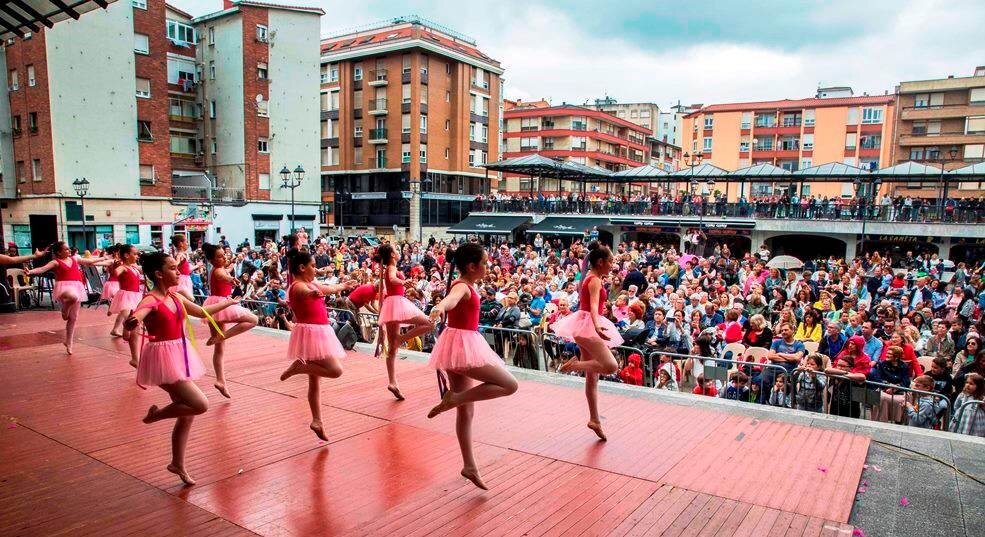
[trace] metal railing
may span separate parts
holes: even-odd
[[[961,404],[954,412],[952,420],[948,425],[948,430],[952,432],[958,432],[953,430],[954,427],[960,420],[967,408],[974,406],[982,406],[982,409],[977,411],[985,411],[985,401],[979,400],[968,400]]]
[[[526,198],[501,200],[478,199],[474,201],[472,210],[476,212],[537,212],[559,214],[616,214],[650,216],[696,216],[746,218],[808,219],[813,220],[888,222],[913,222],[978,223],[985,222],[985,208],[977,200],[963,200],[950,205],[941,205],[938,199],[929,200],[907,206],[897,205],[842,203],[818,203],[812,204],[753,201],[742,203],[728,203],[711,201],[699,204],[687,201],[626,201],[614,197],[607,199],[585,200],[543,200]]]

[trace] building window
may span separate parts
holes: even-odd
[[[11,118],[11,124],[13,135],[18,135],[22,133],[21,126],[21,119],[20,115],[13,115]]]
[[[426,134],[427,132],[427,115],[423,113],[420,117],[420,133],[422,134]]]
[[[402,104],[407,104],[411,102],[411,86],[408,84],[404,84],[402,87]]]
[[[422,143],[419,147],[419,159],[420,163],[426,163],[427,161],[427,145]]]
[[[17,70],[14,69],[9,72],[10,87],[11,91],[15,91],[19,89],[19,75]]]
[[[361,118],[354,120],[354,137],[359,138],[363,136],[363,127]]]
[[[169,19],[167,22],[167,37],[178,45],[183,46],[192,45],[195,41],[195,31],[193,27],[184,23]]]
[[[705,116],[704,119],[704,129],[708,130],[713,129],[713,116]]]
[[[922,147],[910,147],[909,160],[918,161],[924,159],[925,155],[924,148]]]
[[[196,74],[196,66],[195,61],[175,58],[167,58],[167,67],[168,83],[182,85],[182,89],[186,91],[192,89],[186,85],[189,83],[193,83],[199,78]]]
[[[322,65],[320,71],[320,83],[324,84],[328,82],[328,72],[327,65]]]
[[[807,151],[813,150],[814,142],[814,133],[808,133],[804,135],[802,141],[803,149]]]
[[[147,4],[146,0],[131,0],[131,5],[135,8],[146,10],[147,8]]]
[[[257,107],[257,117],[269,117],[269,101],[260,101],[256,103]]]
[[[410,144],[402,144],[401,149],[401,162],[407,164],[405,163],[410,163],[411,159],[411,153]]]
[[[712,150],[712,138],[710,137],[704,137],[703,140],[703,150],[704,152],[708,152]]]
[[[355,166],[360,166],[364,165],[362,147],[354,147],[354,158],[353,158]]]
[[[27,68],[28,86],[33,88],[36,84],[35,69],[33,65],[27,65],[26,70]]]
[[[411,69],[411,58],[410,54],[402,54],[402,73],[409,73]]]
[[[38,117],[37,112],[29,112],[28,116],[29,124],[29,131],[35,134],[38,130]]]
[[[139,184],[144,185],[151,185],[155,184],[154,165],[149,165],[139,164]]]
[[[215,28],[211,26],[209,27],[208,28],[208,44],[214,46],[215,44]]]
[[[145,34],[138,33],[134,33],[134,52],[141,54],[149,54],[149,36]]]
[[[333,63],[329,65],[329,82],[337,82],[339,79],[339,68],[337,63]]]
[[[42,173],[41,159],[33,159],[32,162],[32,178],[34,182],[39,182],[43,180]]]
[[[377,169],[382,169],[386,168],[386,150],[383,148],[377,148],[376,152],[375,165]]]
[[[803,123],[805,127],[813,127],[815,124],[815,109],[804,110]]]
[[[198,144],[197,139],[187,136],[175,134],[171,134],[170,139],[170,152],[181,156],[198,154]]]
[[[270,173],[258,173],[258,188],[262,190],[270,190],[271,187],[270,182]]]
[[[17,178],[18,182],[22,183],[26,181],[25,172],[25,166],[23,161],[16,161],[15,166],[15,174]]]
[[[149,142],[153,142],[153,137],[151,127],[151,123],[148,121],[138,120],[137,125],[138,129],[137,138],[140,141]]]
[[[450,158],[450,150],[449,148],[445,148],[444,155],[444,157],[446,160]]]
[[[362,66],[358,65],[354,67],[353,77],[355,81],[361,81],[363,78],[363,71]]]
[[[211,154],[215,155],[217,152],[217,140],[213,139],[211,143]]]
[[[468,159],[470,168],[475,166],[475,151],[469,151],[469,159]]]
[[[488,141],[488,126],[483,124],[482,126],[481,124],[481,135],[480,142],[485,143],[489,142]]]
[[[214,99],[209,101],[209,116],[212,120],[216,118],[216,102]]]
[[[587,122],[585,117],[573,117],[571,125],[572,130],[577,130],[582,131],[587,130]]]
[[[450,120],[445,119],[444,129],[445,131],[449,131],[450,129]]]
[[[880,108],[864,108],[862,112],[862,124],[878,124],[883,122],[883,110]]]
[[[151,85],[149,79],[141,78],[136,78],[136,97],[143,98],[151,98]]]
[[[210,79],[215,81],[216,77],[216,68],[215,61],[210,61],[209,66]]]
[[[812,158],[811,158],[806,157],[801,159],[801,169],[811,168],[812,164]]]
[[[879,149],[881,145],[881,135],[862,135],[860,138],[860,145],[861,149]]]
[[[258,42],[264,43],[268,43],[268,30],[267,26],[258,24],[256,27],[256,38]]]
[[[845,150],[852,150],[856,149],[856,133],[846,133]]]
[[[268,70],[266,64],[259,64],[257,68],[257,75],[258,79],[263,80],[267,80],[268,76]]]
[[[445,94],[445,102],[450,102],[450,99],[451,95],[450,91],[446,91]]]
[[[257,143],[257,149],[259,153],[269,153],[268,144],[268,138],[258,138]]]
[[[428,103],[428,86],[422,85],[419,89],[419,103],[426,106]]]
[[[401,118],[401,134],[409,134],[411,131],[411,118],[409,114],[403,114]]]
[[[329,110],[339,110],[339,98],[340,94],[339,90],[329,92],[329,98],[330,102],[329,103],[330,107]]]
[[[985,116],[970,116],[966,120],[965,134],[971,134],[976,135],[981,134],[985,134]]]

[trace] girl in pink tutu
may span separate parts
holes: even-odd
[[[472,447],[471,426],[475,402],[511,395],[518,389],[517,381],[504,367],[503,359],[492,350],[478,331],[480,297],[474,286],[484,278],[488,265],[486,251],[478,244],[471,243],[460,246],[454,253],[454,264],[459,272],[459,278],[450,285],[448,295],[431,310],[431,319],[436,322],[447,313],[447,322],[431,353],[429,365],[448,374],[449,388],[443,394],[441,402],[429,412],[428,419],[453,408],[457,408],[456,431],[463,459],[462,475],[483,490],[487,489],[479,473]],[[481,383],[475,387],[473,380]]]
[[[599,375],[610,375],[618,369],[618,364],[610,349],[621,345],[623,340],[614,324],[603,316],[602,312],[607,299],[607,293],[603,286],[604,279],[610,274],[614,256],[607,247],[593,243],[587,257],[589,270],[583,280],[579,294],[579,311],[560,320],[553,325],[553,330],[556,335],[578,345],[580,357],[571,358],[559,368],[559,372],[583,372],[586,376],[586,394],[591,418],[587,426],[597,434],[600,440],[606,440],[600,421],[598,410],[597,389]]]
[[[131,357],[130,365],[136,368],[139,360],[139,332],[124,329],[124,322],[133,312],[144,296],[141,290],[143,275],[137,263],[139,254],[135,246],[127,244],[119,247],[118,252],[120,264],[113,270],[118,280],[119,289],[115,292],[109,308],[109,313],[118,315],[110,334],[115,337],[121,337],[127,341]]]
[[[108,306],[112,303],[112,299],[119,290],[119,283],[116,269],[120,266],[119,249],[123,246],[117,243],[106,248],[105,253],[111,257],[111,260],[104,270],[109,277],[103,284],[100,300],[106,302]],[[112,314],[108,307],[107,312],[107,316],[111,316]]]
[[[74,336],[78,313],[82,303],[88,299],[88,294],[81,269],[82,265],[93,265],[106,260],[101,257],[96,257],[84,259],[71,255],[71,250],[64,241],[58,241],[48,249],[53,254],[54,259],[46,264],[28,271],[28,275],[38,275],[53,270],[55,274],[55,282],[52,294],[53,299],[61,303],[61,318],[66,321],[66,334],[64,344],[67,354],[73,355]]]
[[[172,246],[172,255],[178,264],[179,276],[179,283],[172,291],[181,294],[190,301],[194,301],[193,292],[193,286],[191,278],[192,268],[189,258],[189,248],[186,236],[181,234],[177,234],[172,236],[171,242]]]
[[[188,486],[196,483],[185,470],[184,461],[188,437],[194,416],[202,414],[208,409],[208,399],[194,382],[204,374],[204,368],[196,350],[186,337],[190,328],[185,321],[188,315],[199,317],[216,314],[236,304],[237,300],[227,299],[202,308],[179,294],[166,291],[177,285],[179,274],[176,261],[164,252],[147,253],[141,260],[144,273],[152,283],[151,289],[137,306],[135,311],[125,322],[125,328],[132,332],[142,323],[146,330],[146,340],[137,372],[137,383],[141,386],[158,386],[167,392],[172,402],[163,408],[151,405],[142,421],[147,424],[166,419],[176,419],[172,435],[172,459],[166,470],[175,474]]]
[[[398,255],[390,244],[384,244],[377,249],[377,256],[380,267],[380,287],[382,296],[379,316],[380,336],[385,357],[389,384],[387,388],[398,401],[404,399],[397,384],[395,365],[397,349],[406,342],[434,330],[434,326],[428,317],[405,297],[404,276],[397,269]],[[411,326],[410,330],[401,335],[400,330],[404,326]]]
[[[237,304],[224,310],[214,317],[215,325],[208,323],[211,335],[206,345],[214,345],[213,356],[213,364],[217,381],[214,386],[223,396],[229,398],[230,396],[225,384],[223,357],[224,353],[224,341],[249,330],[256,326],[258,319],[255,315],[245,308]],[[218,246],[206,243],[202,248],[206,258],[213,266],[209,276],[209,283],[210,295],[204,302],[205,306],[224,302],[232,295],[233,284],[237,281],[227,270],[227,260],[224,249]]]
[[[338,285],[323,285],[314,281],[317,270],[313,256],[306,251],[292,250],[288,255],[288,269],[293,278],[288,293],[288,300],[296,320],[290,336],[288,354],[293,363],[279,376],[282,381],[298,374],[308,374],[308,400],[312,418],[310,429],[321,439],[327,441],[321,419],[319,377],[338,378],[342,373],[342,360],[346,353],[328,320],[325,297],[351,289],[357,284],[354,280]]]

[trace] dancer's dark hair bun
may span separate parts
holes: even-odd
[[[302,268],[310,263],[312,259],[310,252],[294,249],[290,249],[286,255],[288,259],[288,268],[291,274],[296,276],[300,273]]]
[[[388,243],[382,245],[377,248],[376,253],[377,261],[383,265],[389,265],[391,261],[395,255],[395,251],[392,245]]]
[[[594,267],[600,261],[610,258],[612,254],[608,247],[600,245],[597,241],[593,241],[595,247],[589,246],[590,250],[588,257],[588,262],[590,267]]]
[[[453,261],[456,268],[459,272],[463,272],[469,264],[477,264],[481,262],[484,253],[484,249],[480,244],[474,243],[466,243],[454,250],[453,254]]]
[[[592,240],[586,245],[586,249],[590,252],[598,249],[603,246],[602,245],[598,240]]]
[[[214,245],[209,243],[204,243],[202,246],[202,250],[208,260],[212,260],[220,248],[218,245]]]
[[[141,255],[139,261],[141,267],[146,278],[155,283],[157,283],[155,275],[157,272],[162,270],[169,255],[164,252],[155,251],[153,252],[148,252]]]
[[[176,246],[181,243],[183,242],[187,242],[187,238],[185,235],[181,234],[176,234],[171,236],[171,244],[172,246]]]

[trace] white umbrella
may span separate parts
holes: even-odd
[[[780,255],[769,260],[766,266],[769,268],[786,269],[801,269],[805,264],[800,260],[792,256],[784,255]]]

